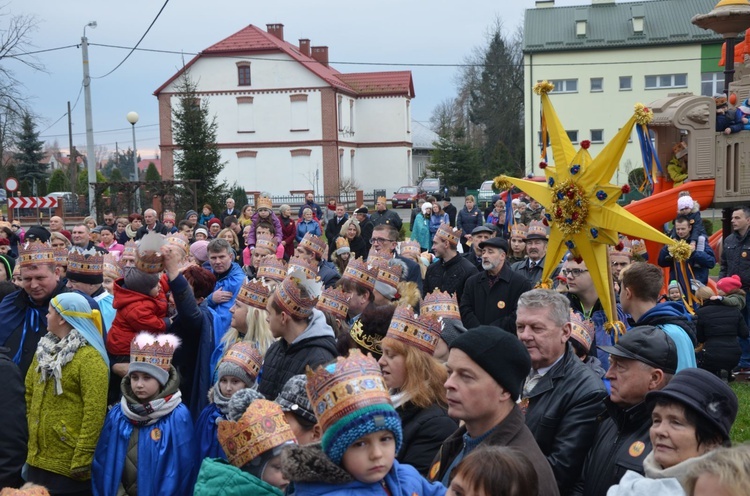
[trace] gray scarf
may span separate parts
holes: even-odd
[[[49,332],[40,339],[37,349],[37,357],[38,365],[37,370],[40,374],[40,383],[44,383],[52,376],[55,382],[55,395],[61,395],[63,391],[61,382],[62,368],[73,359],[77,351],[88,343],[76,329],[72,329],[68,335],[62,339]]]

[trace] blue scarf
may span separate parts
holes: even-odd
[[[2,322],[2,326],[0,326],[0,345],[4,346],[11,335],[17,328],[19,324],[23,323],[22,334],[19,347],[12,359],[16,365],[20,365],[22,355],[23,345],[28,332],[38,333],[41,325],[46,329],[47,321],[46,317],[47,311],[47,305],[41,306],[37,306],[21,289],[6,296],[0,304],[0,322]],[[22,298],[26,299],[19,305],[16,300]]]

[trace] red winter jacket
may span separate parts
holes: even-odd
[[[113,355],[130,355],[130,346],[133,339],[139,332],[144,331],[155,333],[162,333],[166,331],[169,323],[167,317],[167,302],[166,293],[162,290],[156,298],[136,292],[123,287],[124,279],[120,278],[114,284],[114,297],[113,306],[116,310],[115,318],[107,335],[106,350]]]

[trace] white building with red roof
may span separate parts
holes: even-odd
[[[328,46],[311,46],[310,39],[300,39],[297,46],[285,41],[283,24],[269,24],[266,30],[250,25],[201,52],[155,91],[159,104],[161,163],[162,174],[165,179],[173,177],[175,146],[172,133],[172,106],[178,103],[179,77],[186,71],[197,85],[198,96],[208,99],[211,114],[215,115],[218,126],[217,141],[225,166],[222,178],[230,184],[236,182],[248,191],[266,191],[279,196],[293,191],[319,189],[319,194],[338,195],[340,181],[352,178],[363,190],[384,189],[390,194],[399,187],[416,182],[412,166],[412,143],[410,101],[415,96],[411,71],[356,73],[343,74],[328,65]]]

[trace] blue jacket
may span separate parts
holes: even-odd
[[[232,263],[230,270],[220,279],[217,274],[217,280],[214,291],[219,289],[230,292],[234,295],[228,301],[217,305],[213,300],[213,292],[206,298],[209,307],[215,311],[213,324],[214,336],[214,343],[218,345],[226,332],[230,328],[231,316],[230,310],[234,304],[240,289],[246,280],[246,276],[241,266],[236,263]],[[218,358],[214,352],[210,366],[211,371],[215,370],[220,354]]]
[[[221,419],[226,420],[226,418],[214,403],[210,403],[202,412],[195,424],[194,436],[196,452],[195,463],[196,472],[200,467],[202,461],[207,458],[211,459],[220,458],[226,460],[225,452],[219,443],[217,435],[218,431],[217,420]]]
[[[597,346],[610,346],[614,344],[612,336],[608,334],[604,327],[607,321],[607,316],[599,300],[598,299],[589,317],[595,326],[595,339],[592,345],[592,350]],[[571,308],[586,319],[580,301],[575,295],[569,293],[568,296],[571,302]],[[596,348],[597,356],[601,363],[602,368],[606,371],[609,366],[609,354],[601,349]],[[616,319],[628,326],[628,315],[622,309],[619,303],[616,305],[617,313]]]
[[[716,258],[714,253],[708,242],[707,237],[701,236],[696,242],[698,247],[692,252],[686,263],[691,267],[695,279],[707,284],[710,269],[716,265]],[[690,281],[685,281],[675,273],[675,261],[669,253],[668,248],[665,244],[659,252],[658,265],[662,267],[666,267],[670,268],[670,280],[678,280],[683,288],[683,294],[685,291],[686,285],[690,285]],[[689,273],[688,271],[688,277],[693,278]]]
[[[319,237],[323,236],[322,235],[320,224],[317,221],[313,220],[308,221],[300,220],[297,225],[296,241],[300,242],[307,233],[315,234]]]
[[[695,357],[694,348],[696,341],[695,323],[683,304],[676,302],[666,302],[656,305],[641,316],[635,325],[650,325],[660,327],[675,343],[678,354],[678,360],[677,373],[683,369],[697,366]]]

